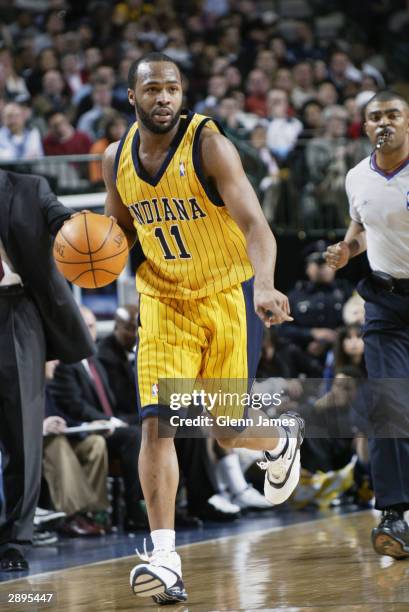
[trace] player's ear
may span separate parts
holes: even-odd
[[[365,120],[363,124],[363,129],[366,135],[368,135],[368,132],[367,123]]]
[[[128,88],[127,92],[128,94],[128,100],[131,105],[131,106],[135,106],[135,94],[133,90]]]

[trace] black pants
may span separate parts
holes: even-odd
[[[207,447],[207,440],[203,438],[175,438],[175,444],[180,470],[186,487],[188,507],[189,511],[192,515],[196,515],[200,510],[209,498],[213,496],[217,491],[217,485],[215,481],[214,470],[209,458]]]
[[[369,378],[379,380],[383,391],[383,400],[377,407],[375,429],[378,433],[369,439],[369,444],[372,475],[376,498],[376,506],[379,510],[392,505],[401,505],[403,509],[409,509],[409,443],[407,421],[409,417],[409,297],[388,292],[375,285],[371,279],[366,279],[359,284],[358,289],[365,301],[366,318],[364,334],[365,348],[365,359]],[[384,437],[383,432],[387,431],[393,420],[393,430],[391,437]]]
[[[128,518],[132,519],[139,501],[143,497],[140,484],[138,472],[138,462],[141,440],[141,432],[140,427],[135,426],[117,428],[111,435],[106,438],[108,453],[110,459],[114,458],[119,460],[124,484],[124,497]]]
[[[42,426],[44,415],[45,341],[41,319],[35,306],[27,296],[5,297],[0,295],[0,444],[2,455],[3,482],[5,502],[0,521],[0,554],[11,542],[22,551],[24,544],[31,541],[33,530],[33,519],[40,489],[42,450]]]

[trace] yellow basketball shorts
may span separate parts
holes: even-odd
[[[145,295],[140,296],[140,323],[136,365],[137,369],[138,407],[142,418],[169,414],[169,404],[163,402],[159,381],[171,380],[175,391],[179,388],[184,391],[198,379],[205,381],[211,391],[222,385],[224,391],[248,391],[248,380],[254,379],[260,356],[264,326],[254,310],[253,299],[254,278],[226,290],[205,298],[190,301],[170,298],[155,298]],[[232,405],[230,411],[228,407],[221,412],[239,419],[245,412],[240,406]]]

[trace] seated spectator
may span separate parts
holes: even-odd
[[[290,186],[295,192],[295,196],[298,200],[299,196],[299,192],[303,189],[308,180],[309,175],[306,157],[306,148],[308,143],[311,139],[320,135],[322,127],[322,106],[317,100],[313,99],[306,102],[300,110],[300,117],[303,124],[303,129],[298,136],[296,144],[290,156],[289,161],[291,175]]]
[[[92,99],[93,105],[91,109],[80,116],[77,126],[78,130],[86,132],[93,142],[103,136],[103,122],[108,113],[113,111],[112,104],[112,88],[103,81],[100,82],[95,82],[92,91]]]
[[[226,95],[227,89],[227,81],[225,77],[221,75],[214,75],[209,78],[207,85],[207,90],[205,98],[201,100],[196,104],[194,108],[195,112],[205,114],[215,108],[218,104],[221,99]]]
[[[4,106],[2,114],[2,122],[3,126],[0,129],[0,159],[16,160],[40,158],[43,154],[40,132],[37,128],[29,128],[27,125],[27,117],[21,105],[12,101]]]
[[[324,108],[328,106],[338,104],[339,97],[335,86],[330,80],[325,80],[319,84],[318,88],[317,93],[318,100],[322,106]]]
[[[276,331],[272,328],[265,330],[263,341],[262,351],[256,375],[259,379],[272,377],[287,378],[291,378],[291,371],[285,353],[279,348],[282,348],[282,343]]]
[[[338,330],[336,339],[333,350],[329,351],[327,355],[324,376],[325,379],[330,380],[334,378],[335,372],[347,366],[353,366],[359,368],[362,372],[363,377],[366,372],[364,357],[364,344],[362,336],[362,329],[360,325],[352,324]]]
[[[253,128],[250,134],[250,143],[257,151],[261,160],[265,166],[266,172],[258,187],[258,191],[261,195],[261,202],[264,214],[269,223],[274,221],[280,193],[280,169],[274,156],[267,146],[267,127],[260,123]]]
[[[75,364],[58,363],[50,388],[57,406],[66,415],[79,422],[91,422],[97,420],[108,420],[115,428],[111,435],[107,436],[106,441],[109,460],[118,459],[124,481],[124,493],[126,509],[125,529],[130,530],[140,527],[146,527],[146,515],[142,510],[140,504],[142,497],[138,473],[138,459],[140,444],[140,428],[130,425],[114,416],[115,410],[115,398],[110,388],[105,370],[97,357],[93,357]],[[92,336],[96,341],[96,318],[89,309],[82,307],[81,312]]]
[[[51,501],[55,510],[66,513],[67,517],[61,528],[62,532],[69,536],[86,535],[98,535],[104,532],[103,526],[109,528],[108,511],[109,505],[107,490],[108,460],[105,439],[100,435],[63,436],[66,426],[79,424],[57,409],[48,387],[58,362],[48,362],[46,366],[46,416],[43,423],[44,444],[43,449],[43,475],[47,483]],[[94,515],[99,521],[99,525],[91,519]],[[95,421],[99,424],[107,421]]]
[[[316,97],[316,90],[314,86],[314,82],[312,65],[307,61],[301,61],[294,66],[292,72],[295,86],[294,87],[291,94],[291,101],[295,109],[299,110],[306,102]]]
[[[53,112],[65,113],[71,119],[73,119],[73,108],[70,95],[65,82],[60,71],[55,69],[46,71],[42,79],[42,91],[34,98],[33,103],[34,110],[38,115],[47,116]]]
[[[269,121],[267,132],[267,146],[277,159],[283,163],[287,160],[288,156],[294,147],[298,136],[302,129],[302,123],[297,119],[289,116],[289,107],[288,96],[285,91],[277,89],[273,89],[268,92],[267,99],[267,106],[268,110],[267,117]]]
[[[217,106],[216,117],[220,122],[224,130],[229,138],[238,139],[236,138],[247,139],[248,135],[247,127],[245,121],[245,113],[241,110],[239,100],[235,97],[231,95],[222,98]]]
[[[41,94],[43,83],[42,79],[45,73],[50,70],[59,70],[59,61],[57,52],[52,46],[46,47],[41,50],[36,57],[34,65],[27,70],[26,80],[29,92],[34,97],[39,94]]]
[[[17,74],[14,65],[13,57],[10,50],[0,42],[0,95],[4,95],[8,100],[12,100],[21,95],[28,96],[29,92],[23,78]]]
[[[97,346],[97,352],[98,358],[104,367],[108,378],[109,384],[115,397],[115,415],[129,424],[139,424],[139,417],[137,410],[134,355],[135,347],[137,341],[138,317],[139,308],[135,305],[125,305],[117,309],[115,315],[115,325],[112,333],[100,340]]]
[[[248,112],[253,113],[261,117],[265,118],[268,112],[267,101],[267,93],[269,90],[271,83],[271,77],[267,76],[263,70],[259,68],[254,68],[249,74],[246,81],[246,91],[245,110]]]
[[[90,154],[103,154],[108,146],[108,145],[121,139],[127,128],[127,122],[124,117],[117,113],[113,113],[113,114],[105,118],[104,137],[93,143],[89,151]],[[103,184],[102,165],[101,161],[91,161],[89,164],[89,179],[92,184]]]
[[[345,108],[338,105],[326,107],[322,114],[324,126],[324,132],[322,136],[314,138],[308,142],[306,150],[306,158],[308,173],[308,182],[305,187],[302,199],[302,214],[307,225],[312,228],[317,220],[324,226],[332,229],[345,227],[348,211],[348,203],[345,191],[345,178],[351,163],[348,154],[346,135],[348,114]]]
[[[75,95],[81,88],[85,81],[85,75],[81,67],[80,56],[76,53],[66,53],[61,60],[61,65],[65,81],[70,89],[71,95]]]
[[[46,155],[72,155],[89,154],[92,142],[87,133],[75,129],[71,124],[65,114],[58,111],[52,112],[47,116],[48,128],[48,132],[43,141],[44,151]]]

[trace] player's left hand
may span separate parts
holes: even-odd
[[[293,319],[290,315],[290,308],[287,296],[273,288],[258,288],[255,284],[254,293],[254,305],[256,313],[267,327],[274,325],[280,324],[286,321],[293,321]]]

